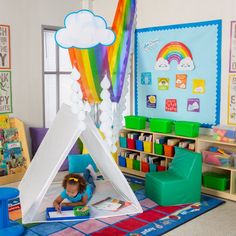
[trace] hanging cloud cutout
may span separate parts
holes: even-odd
[[[107,28],[107,24],[104,18],[100,16],[95,15],[90,11],[86,10],[82,10],[77,12],[73,12],[69,14],[65,17],[64,25],[65,27],[57,31],[55,35],[55,40],[59,46],[67,49],[72,47],[77,48],[85,49],[87,48],[91,48],[99,44],[103,45],[108,46],[114,43],[115,39],[115,34],[111,29]]]
[[[178,65],[177,64],[177,69],[180,70],[192,70],[194,69],[194,65],[192,59],[189,57],[185,57],[187,58],[182,59]]]
[[[159,58],[156,63],[155,68],[157,70],[169,70],[170,68],[169,62],[163,58]]]

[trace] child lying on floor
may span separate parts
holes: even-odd
[[[64,189],[58,197],[54,200],[53,205],[58,212],[61,212],[61,207],[64,206],[73,206],[71,207],[80,206],[85,206],[92,196],[93,193],[96,187],[94,183],[94,179],[96,179],[96,174],[92,166],[90,165],[89,165],[84,172],[83,177],[81,175],[75,174],[69,174],[65,176],[62,185]],[[70,202],[64,204],[63,200],[66,199]]]

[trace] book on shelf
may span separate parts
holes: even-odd
[[[167,140],[167,145],[169,146],[173,146],[177,145],[180,141],[180,139],[172,138]]]
[[[126,207],[132,204],[129,202],[123,201],[115,198],[109,197],[106,198],[100,201],[93,204],[91,205],[94,207],[100,210],[113,211],[117,211],[123,208],[124,207]]]
[[[5,129],[10,128],[10,120],[8,115],[0,115],[0,129]]]
[[[10,129],[5,129],[3,130],[4,142],[15,142],[19,141],[19,137],[18,130],[17,128],[8,128]]]

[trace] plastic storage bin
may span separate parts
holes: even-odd
[[[140,171],[140,161],[138,160],[133,160],[133,169],[136,170]]]
[[[133,159],[127,158],[126,159],[126,167],[130,169],[133,169]]]
[[[119,156],[118,159],[119,166],[124,167],[126,167],[126,158],[121,156]]]
[[[199,135],[199,131],[200,123],[196,122],[182,121],[176,121],[175,124],[175,134],[180,136],[193,137],[198,137]]]
[[[144,150],[143,141],[139,140],[136,140],[136,150],[143,151]]]
[[[215,140],[226,142],[235,142],[236,140],[236,127],[234,127],[218,125],[219,126],[214,126],[213,129],[214,134],[213,136]]]
[[[160,173],[160,171],[165,171],[166,169],[166,167],[165,166],[161,166],[159,165],[158,164],[157,169]]]
[[[153,147],[153,143],[148,141],[143,141],[144,151],[144,152],[151,153],[152,153]]]
[[[229,175],[225,174],[216,173],[212,172],[206,172],[204,173],[203,174],[203,186],[210,188],[212,188],[218,190],[224,191],[228,189],[229,189],[230,183],[230,179]]]
[[[135,129],[141,130],[146,128],[146,117],[140,116],[125,116],[125,124],[126,128]]]
[[[174,155],[174,146],[170,146],[166,144],[162,145],[164,146],[164,155],[169,157],[173,157]]]
[[[126,137],[119,137],[120,147],[125,148],[127,148],[127,141]]]
[[[212,164],[218,166],[220,166],[229,167],[233,165],[233,158],[231,156],[227,157],[226,156],[222,154],[217,152],[204,151],[202,152],[203,158],[203,162],[208,164]]]
[[[153,132],[168,133],[172,132],[173,121],[169,119],[153,118],[151,118],[150,121],[150,130]]]
[[[141,171],[147,173],[145,172],[149,172],[150,168],[149,170],[149,163],[143,162],[141,162]]]
[[[157,170],[157,165],[155,164],[149,164],[149,168],[150,172],[156,172]]]
[[[160,144],[154,143],[154,153],[159,155],[163,155],[164,151],[163,144]]]
[[[127,138],[127,145],[128,149],[135,149],[136,148],[135,145],[135,141],[136,140],[132,139]]]

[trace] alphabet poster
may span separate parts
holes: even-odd
[[[222,26],[221,20],[173,25],[137,29],[135,33],[135,114],[140,116],[166,118],[174,120],[183,120],[200,122],[203,127],[210,127],[220,122],[220,100],[221,68],[221,48]],[[151,107],[147,104],[146,99],[149,95],[155,96],[156,107]]]
[[[10,49],[10,26],[4,25],[0,25],[0,69],[10,69],[11,67]]]
[[[9,71],[0,71],[0,114],[8,113],[12,113],[12,98],[11,81],[11,72]]]
[[[235,125],[236,125],[236,74],[232,74],[229,76],[228,97],[228,124]]]

